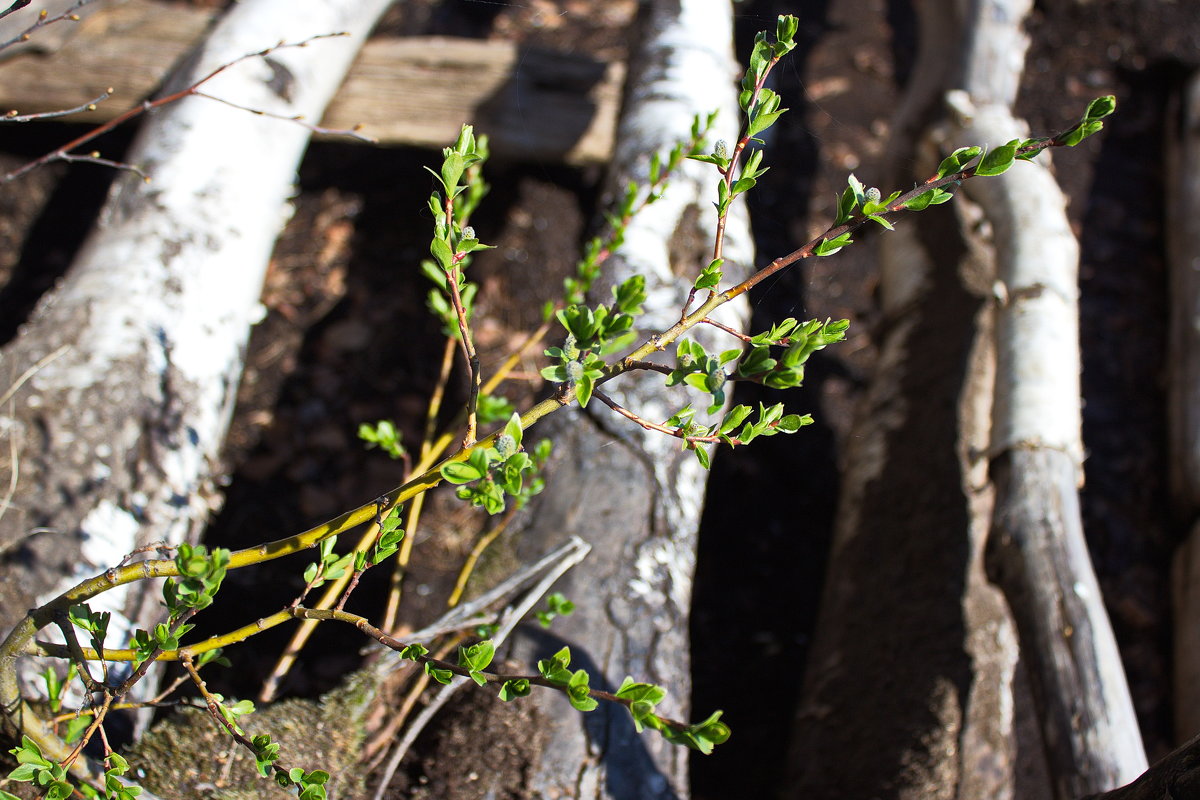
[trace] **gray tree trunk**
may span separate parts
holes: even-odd
[[[203,97],[190,97],[162,109],[146,120],[127,158],[153,178],[148,184],[130,173],[117,179],[97,224],[62,283],[43,298],[15,341],[0,353],[0,384],[7,388],[0,417],[4,453],[0,484],[10,486],[0,520],[0,548],[5,554],[0,583],[0,627],[7,631],[36,600],[117,563],[135,548],[156,542],[175,544],[194,537],[220,502],[218,456],[231,411],[249,328],[261,313],[259,294],[273,243],[287,216],[296,170],[311,133],[301,125],[254,114]],[[346,30],[348,36],[323,39],[238,64],[205,85],[204,92],[238,105],[280,116],[318,120],[387,0],[252,0],[238,4],[225,16],[172,86],[181,89],[221,65],[278,43]],[[135,626],[146,627],[159,613],[156,591],[140,584],[134,593],[109,592],[95,605],[114,611],[113,640]]]
[[[1066,223],[1060,192],[1043,166],[1019,164],[1004,176],[970,181],[955,202],[962,232],[945,230],[946,219],[930,212],[885,236],[881,286],[887,325],[878,367],[853,436],[830,572],[793,749],[799,772],[788,796],[854,795],[921,798],[1047,796],[1051,783],[1036,751],[1040,737],[1019,717],[1031,687],[1036,696],[1053,783],[1060,798],[1109,787],[1140,773],[1145,764],[1120,661],[1082,538],[1074,484],[1080,460],[1077,326],[1074,313],[1077,247]],[[1023,65],[1026,40],[1019,27],[1029,4],[978,0],[956,15],[937,3],[921,3],[921,55],[908,96],[896,121],[892,160],[905,163],[931,146],[996,145],[1027,135],[1010,113]],[[1021,657],[1030,668],[1032,686],[1024,687],[1007,605],[982,572],[986,536],[988,573],[998,575],[1020,632]],[[981,218],[992,224],[991,240],[978,235]],[[994,494],[987,484],[985,453],[990,454]],[[953,110],[947,122],[940,109],[944,93]],[[925,170],[931,173],[941,155],[926,156]]]
[[[575,533],[594,546],[591,556],[567,576],[560,590],[577,603],[577,610],[544,633],[534,627],[517,634],[513,657],[529,664],[569,645],[574,667],[588,668],[594,687],[615,690],[626,676],[666,686],[669,696],[658,710],[675,718],[689,718],[689,671],[688,618],[697,531],[707,475],[676,439],[641,430],[594,400],[587,410],[565,409],[528,436],[553,435],[555,445],[546,492],[533,504],[525,528],[515,536],[521,558],[543,551]],[[735,88],[738,75],[732,52],[732,9],[728,0],[655,0],[644,5],[638,24],[642,37],[633,57],[610,183],[620,191],[630,179],[645,183],[650,155],[687,138],[694,115],[721,109],[715,138],[735,139],[737,119]],[[531,737],[523,797],[654,799],[687,797],[687,750],[668,744],[652,731],[637,735],[626,710],[606,704],[582,716],[555,693],[535,693],[540,735]],[[677,322],[691,282],[711,257],[716,172],[703,165],[687,161],[663,198],[637,217],[622,249],[606,267],[606,285],[598,288],[597,300],[608,299],[608,285],[635,274],[646,274],[649,301],[638,329],[647,334]],[[630,375],[603,388],[615,401],[649,419],[661,423],[691,398],[676,390],[665,398],[660,374]],[[753,256],[746,215],[736,203],[727,231],[725,273],[730,281],[749,274]],[[737,327],[747,312],[743,305],[722,319]],[[730,338],[721,347],[737,346]]]
[[[834,543],[792,745],[794,776],[784,797],[993,798],[1046,797],[1034,781],[1018,782],[1017,775],[1038,775],[1039,763],[1015,748],[1014,728],[1030,725],[1026,705],[1012,703],[1012,686],[1019,673],[1015,632],[999,592],[987,582],[982,559],[993,495],[978,455],[987,447],[995,364],[990,338],[993,322],[990,290],[995,258],[972,231],[973,210],[957,200],[949,208],[897,220],[897,230],[879,237],[883,326],[879,360],[850,435]],[[892,122],[887,157],[891,164],[915,164],[919,174],[892,172],[883,192],[935,171],[941,149],[967,143],[939,136],[937,125],[944,117],[944,94],[960,80],[962,54],[945,43],[971,38],[967,21],[936,3],[919,4],[920,50],[909,87]]]
[[[1083,535],[1077,488],[1082,481],[1082,463],[1078,297],[1078,245],[1065,214],[1066,200],[1043,159],[1030,164],[1018,164],[1001,176],[968,182],[963,189],[992,225],[997,264],[996,385],[989,455],[996,496],[987,554],[988,570],[1003,591],[1017,625],[1022,657],[1027,661],[1054,793],[1061,800],[1125,784],[1147,769],[1147,762],[1123,666]],[[1011,114],[1028,42],[1021,26],[1033,4],[1028,0],[979,0],[973,6],[974,27],[967,72],[952,118],[952,135],[994,147],[1029,135],[1027,126]]]

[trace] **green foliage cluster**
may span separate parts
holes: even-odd
[[[594,398],[641,427],[674,437],[708,468],[711,445],[742,446],[764,436],[793,433],[812,422],[811,415],[786,412],[784,404],[727,407],[731,381],[753,381],[778,390],[801,386],[810,357],[845,338],[848,321],[783,319],[760,333],[744,334],[720,325],[708,315],[771,275],[804,258],[828,256],[853,243],[852,233],[869,222],[891,230],[896,215],[947,202],[963,180],[1004,173],[1016,160],[1029,160],[1048,147],[1073,146],[1098,131],[1115,106],[1111,98],[1098,98],[1073,127],[1054,137],[1011,141],[990,150],[980,146],[959,148],[944,159],[935,174],[910,189],[885,194],[850,175],[829,229],[791,254],[777,258],[737,285],[725,284],[723,234],[730,206],[765,176],[763,135],[787,110],[767,83],[771,71],[796,45],[797,18],[782,15],[773,35],[757,36],[738,99],[742,116],[736,140],[705,143],[716,114],[694,120],[688,140],[650,159],[647,184],[629,184],[604,233],[589,242],[558,303],[548,304],[538,342],[554,320],[562,328],[562,345],[546,347],[542,377],[554,386],[554,395],[521,412],[484,382],[471,337],[477,287],[465,277],[473,253],[485,249],[468,220],[488,191],[480,173],[488,155],[487,141],[465,125],[455,144],[444,149],[429,202],[434,232],[421,270],[433,284],[427,303],[455,347],[461,348],[472,391],[457,424],[467,429],[458,451],[438,461],[453,436],[436,437],[437,402],[431,402],[429,428],[407,482],[380,498],[304,533],[238,552],[183,544],[170,559],[148,560],[108,570],[31,613],[0,647],[0,665],[10,665],[18,654],[37,653],[68,659],[66,674],[44,673],[48,709],[63,717],[69,685],[81,685],[86,699],[63,725],[48,724],[18,691],[14,675],[0,671],[0,700],[25,734],[11,752],[19,764],[8,778],[32,784],[47,798],[86,797],[132,800],[141,790],[127,782],[128,762],[104,743],[104,768],[76,787],[70,773],[107,714],[156,660],[179,660],[216,725],[253,756],[259,773],[307,800],[325,798],[329,772],[281,764],[281,747],[268,732],[246,732],[255,704],[209,692],[199,671],[209,665],[228,664],[222,649],[287,620],[346,622],[418,665],[438,685],[462,679],[493,689],[506,702],[529,696],[535,687],[563,693],[578,712],[590,712],[603,702],[625,706],[637,731],[655,730],[668,741],[708,754],[731,735],[718,710],[697,724],[674,720],[658,712],[665,688],[626,677],[615,693],[594,689],[586,669],[572,669],[568,647],[538,662],[536,674],[512,674],[496,670],[495,626],[483,626],[480,640],[457,645],[455,661],[437,659],[423,642],[401,642],[343,606],[363,572],[394,559],[403,568],[423,493],[443,482],[455,486],[456,497],[494,516],[523,506],[544,487],[543,471],[552,450],[548,439],[530,445],[525,432],[539,419],[575,401],[586,407]],[[663,196],[672,175],[687,158],[710,165],[716,171],[714,245],[706,264],[698,266],[678,323],[638,341],[637,323],[646,301],[645,279],[637,275],[613,287],[609,303],[589,304],[590,291],[636,215]],[[304,590],[289,607],[237,630],[187,645],[192,616],[210,606],[228,572],[316,547],[316,559],[303,568]],[[92,611],[87,600],[123,584],[163,576],[163,622],[134,633],[124,649],[109,647],[110,613]],[[606,396],[603,385],[630,372],[661,372],[665,390],[683,389],[702,396],[703,415],[688,401],[663,422],[645,419]],[[359,427],[361,440],[410,465],[395,422],[384,420]],[[701,324],[710,324],[733,336],[734,346],[712,353],[687,334]],[[575,603],[555,592],[535,616],[542,626],[573,612]],[[324,585],[341,592],[336,607],[302,605],[309,592]],[[338,553],[338,536],[360,525],[368,531],[354,548]],[[64,632],[65,646],[34,640],[37,631],[54,623]],[[674,366],[648,360],[674,345]],[[133,675],[121,679],[109,664],[132,663]],[[479,425],[502,425],[492,434],[477,438]]]
[[[441,476],[448,482],[459,486],[456,492],[457,497],[494,515],[505,511],[508,497],[512,497],[518,508],[523,507],[529,499],[542,491],[545,484],[540,472],[551,454],[551,442],[544,438],[529,452],[521,449],[523,434],[520,416],[514,412],[502,432],[494,438],[494,445],[474,448],[466,460],[449,462],[441,467]]]

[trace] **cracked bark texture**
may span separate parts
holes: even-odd
[[[250,326],[261,312],[259,297],[268,258],[286,216],[297,167],[311,134],[305,127],[249,113],[202,97],[188,97],[147,118],[127,158],[153,177],[149,184],[129,173],[116,180],[97,224],[62,283],[42,299],[16,339],[0,353],[0,383],[9,398],[0,411],[4,458],[0,463],[0,482],[16,486],[0,520],[0,625],[6,632],[35,601],[115,564],[134,548],[153,542],[178,543],[193,536],[218,504],[218,456],[229,418]],[[318,119],[387,0],[344,2],[256,0],[235,5],[170,84],[179,90],[221,65],[279,43],[342,31],[351,35],[321,40],[241,63],[205,85],[205,92],[240,105],[278,115]],[[158,616],[157,591],[142,585],[134,592],[109,592],[92,605],[114,611],[113,639]]]
[[[519,535],[518,556],[530,556],[576,533],[595,547],[590,557],[567,576],[561,590],[577,603],[577,611],[545,632],[531,628],[515,638],[515,657],[530,664],[570,645],[574,668],[587,668],[594,687],[616,690],[626,675],[665,686],[669,693],[659,713],[688,719],[689,669],[688,617],[697,533],[707,474],[675,438],[647,432],[612,413],[596,401],[587,410],[565,409],[529,435],[552,435],[555,443],[546,492],[531,507],[526,528]],[[687,138],[693,117],[720,108],[718,128],[710,138],[735,139],[737,66],[732,54],[732,8],[728,0],[653,1],[642,5],[638,26],[643,38],[633,59],[610,184],[618,194],[630,179],[645,183],[649,156]],[[637,734],[625,709],[607,705],[582,716],[555,693],[534,693],[549,727],[546,746],[529,766],[527,796],[644,800],[687,797],[687,750],[666,743],[655,733]],[[634,274],[646,275],[649,300],[637,327],[644,333],[667,328],[677,320],[692,280],[711,258],[716,172],[702,164],[686,161],[663,198],[637,217],[620,252],[607,265],[605,285],[596,287],[596,302],[609,299],[608,287]],[[628,375],[603,387],[618,403],[659,423],[691,399],[681,391],[665,392],[661,374]],[[745,210],[736,203],[726,232],[726,283],[746,276],[754,258]],[[740,326],[747,317],[744,304],[724,306],[718,314],[727,325]],[[697,332],[707,347],[717,346],[710,330]],[[719,346],[736,346],[728,337]]]
[[[983,456],[993,439],[996,369],[996,304],[990,296],[1004,242],[993,241],[984,222],[992,211],[961,195],[949,208],[898,221],[897,230],[881,237],[881,301],[885,317],[880,358],[852,436],[829,575],[793,745],[796,778],[786,797],[974,798],[1049,797],[1050,790],[1025,667],[1019,660],[1016,631],[1004,598],[985,573],[985,549],[995,500]],[[989,102],[1011,103],[1023,65],[1025,40],[1016,27],[1024,11],[1010,3],[964,2],[952,13],[938,3],[918,3],[921,49],[910,86],[893,122],[888,162],[917,165],[922,175],[933,173],[941,157],[954,147],[979,143],[998,144],[1016,135],[984,125],[972,128],[946,124],[945,100],[950,90]],[[893,174],[889,186],[903,186],[915,175]]]
[[[1023,660],[1027,664],[1053,792],[1061,800],[1126,784],[1147,769],[1147,760],[1120,654],[1083,533],[1078,493],[1083,473],[1082,461],[1078,284],[1079,246],[1065,213],[1066,200],[1044,157],[1028,164],[1019,164],[1002,175],[964,184],[964,193],[979,205],[992,227],[997,270],[996,376],[989,457],[995,500],[985,558],[988,574],[1003,592],[1016,625]],[[1012,114],[1028,41],[1022,26],[1033,5],[1031,0],[975,0],[968,16],[976,33],[969,46],[966,75],[950,103],[950,136],[993,146],[1029,135],[1027,125]]]

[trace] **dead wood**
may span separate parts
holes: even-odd
[[[987,447],[994,373],[990,289],[995,259],[974,232],[977,213],[956,201],[948,210],[897,221],[897,230],[878,239],[883,322],[879,359],[849,437],[833,550],[792,746],[795,774],[785,797],[874,796],[904,798],[1046,797],[1037,750],[1016,747],[1014,729],[1030,727],[1028,703],[1013,703],[1013,685],[1020,677],[1015,632],[1000,593],[987,582],[982,552],[991,510],[991,492],[977,455]],[[939,4],[920,5],[920,49],[912,80],[891,125],[888,159],[931,174],[940,159],[934,127],[943,116],[943,94],[955,85],[960,54],[944,43],[962,40],[964,22]],[[906,185],[915,175],[893,171],[882,190]]]
[[[1167,798],[1190,798],[1200,796],[1200,737],[1196,737],[1159,761],[1132,783],[1116,789],[1087,796],[1081,800],[1163,800]]]
[[[491,137],[492,152],[510,157],[582,164],[604,162],[610,157],[625,67],[619,63],[605,63],[580,54],[554,53],[505,41],[481,41],[444,37],[378,38],[367,42],[351,67],[343,85],[320,119],[324,127],[344,130],[362,124],[364,133],[385,144],[440,148],[455,140],[462,124],[469,122]],[[14,108],[26,113],[78,107],[114,87],[114,97],[70,119],[90,123],[106,122],[155,91],[170,70],[201,40],[213,17],[198,8],[141,0],[126,0],[103,9],[75,27],[53,27],[73,33],[53,52],[31,52],[0,64],[0,109]]]
[[[988,570],[1003,591],[1016,621],[1022,656],[1028,666],[1055,796],[1065,799],[1127,783],[1146,768],[1146,759],[1120,656],[1084,539],[1076,491],[1082,475],[1077,288],[1078,246],[1065,214],[1065,199],[1044,162],[1017,165],[1001,176],[968,182],[963,188],[991,224],[997,263],[996,380],[990,451],[995,503],[987,555]],[[953,94],[950,134],[955,140],[996,146],[1029,134],[1011,112],[1028,42],[1020,24],[1032,5],[1026,0],[972,3],[972,29],[963,92]]]
[[[1065,219],[1061,194],[1043,166],[1020,164],[1002,177],[969,181],[957,205],[975,233],[964,240],[952,233],[888,234],[881,286],[888,319],[879,365],[853,442],[827,588],[794,751],[801,772],[794,797],[835,791],[903,797],[1030,796],[1048,791],[1046,786],[1015,784],[1039,737],[1019,734],[1003,713],[1021,676],[1011,647],[974,652],[969,625],[1007,632],[1011,624],[993,589],[982,584],[978,560],[989,502],[973,447],[986,441],[995,491],[986,562],[1014,613],[1023,658],[1029,668],[1055,794],[1065,798],[1128,781],[1146,766],[1121,663],[1082,537],[1075,483],[1081,461],[1075,273],[1079,251]],[[891,155],[912,155],[911,137],[942,114],[936,101],[947,89],[950,123],[930,132],[945,149],[971,144],[994,146],[1028,134],[1011,114],[1027,41],[1020,27],[1028,2],[973,2],[956,18],[936,3],[921,4],[923,58],[898,120]],[[995,270],[996,313],[983,300],[990,270],[962,271],[971,260],[948,244],[957,240]],[[964,716],[982,698],[991,698],[993,719],[976,718],[983,737],[964,734]],[[872,597],[868,587],[896,587],[905,602]],[[871,666],[876,652],[915,654],[913,666],[904,656]],[[991,416],[990,439],[981,439],[978,424]],[[927,590],[930,575],[941,575],[940,594]],[[981,219],[990,222],[991,242],[979,237]],[[975,760],[959,751],[962,745],[981,747]],[[938,475],[960,480],[937,491]],[[960,53],[946,52],[950,41],[965,43]]]
[[[220,501],[216,487],[220,451],[250,326],[258,316],[262,279],[273,243],[284,220],[297,166],[309,138],[308,129],[194,96],[168,107],[147,122],[128,156],[154,178],[149,184],[131,173],[117,180],[98,224],[60,286],[43,298],[15,341],[0,354],[4,387],[4,483],[13,487],[0,522],[0,547],[5,553],[1,625],[6,631],[38,598],[115,564],[137,547],[193,538]],[[385,1],[298,4],[258,0],[240,4],[219,23],[176,84],[180,89],[220,65],[275,44],[344,30],[351,35],[274,51],[270,63],[247,61],[206,85],[207,92],[243,106],[282,115],[319,117]],[[128,624],[146,627],[160,613],[154,590],[105,593],[100,604],[116,612],[112,636],[129,635]],[[291,78],[286,92],[275,83],[281,73]]]
[[[697,531],[707,474],[677,440],[641,430],[594,401],[586,411],[564,410],[527,435],[551,434],[555,441],[546,493],[535,501],[516,550],[519,559],[575,533],[593,545],[592,555],[567,577],[561,590],[578,604],[574,615],[556,622],[549,633],[532,627],[519,635],[513,657],[528,664],[569,645],[575,667],[587,668],[595,688],[617,689],[626,675],[666,686],[668,694],[660,713],[677,718],[689,717],[688,617]],[[712,137],[734,140],[736,115],[731,7],[722,0],[647,3],[638,21],[639,36],[609,184],[619,193],[630,178],[646,182],[649,155],[687,138],[694,115],[720,109],[721,128]],[[531,755],[524,788],[527,796],[686,798],[688,751],[668,744],[654,733],[637,734],[625,709],[606,705],[581,716],[556,694],[534,695],[545,745]],[[609,283],[644,273],[649,299],[639,327],[644,331],[664,329],[677,320],[691,282],[711,257],[715,171],[688,161],[663,198],[636,218],[618,255],[605,267]],[[661,375],[627,376],[604,389],[615,401],[656,422],[663,422],[686,399],[664,397]],[[725,274],[730,281],[749,274],[753,259],[745,211],[737,211],[727,227]],[[724,321],[737,327],[745,306]],[[609,297],[608,284],[597,289],[597,300]]]

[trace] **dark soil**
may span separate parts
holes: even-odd
[[[1168,556],[1182,534],[1166,496],[1164,395],[1165,309],[1161,149],[1170,95],[1200,58],[1200,19],[1188,2],[1044,0],[1030,28],[1033,43],[1018,108],[1036,132],[1060,129],[1096,94],[1116,93],[1121,108],[1095,146],[1054,156],[1084,248],[1081,276],[1087,482],[1083,499],[1087,532],[1120,643],[1151,758],[1170,747]],[[377,495],[399,483],[404,465],[355,442],[359,422],[394,418],[409,442],[419,442],[426,400],[437,379],[442,338],[424,310],[426,285],[416,266],[427,253],[427,180],[418,177],[435,153],[320,142],[304,160],[295,215],[277,249],[263,297],[269,314],[253,335],[227,455],[227,503],[208,534],[210,543],[237,547],[295,532]],[[850,318],[850,341],[814,357],[805,387],[788,399],[789,406],[814,412],[819,422],[793,437],[778,437],[717,457],[701,539],[693,616],[694,706],[699,713],[722,707],[736,734],[711,757],[692,759],[694,797],[771,797],[786,773],[785,754],[821,588],[839,487],[837,467],[854,406],[873,364],[875,272],[867,246],[784,273],[753,296],[757,325],[784,316]],[[776,77],[789,112],[772,134],[769,174],[750,201],[761,262],[794,249],[827,224],[832,195],[851,170],[868,182],[885,174],[881,148],[916,49],[914,15],[906,2],[754,0],[737,5],[740,50],[780,12],[800,16],[802,45]],[[570,269],[595,216],[601,173],[536,163],[495,163],[487,173],[493,189],[474,221],[481,240],[499,245],[471,269],[481,288],[481,345],[492,364],[538,321],[538,310]],[[11,338],[39,295],[61,274],[103,195],[107,178],[94,167],[44,171],[0,192],[0,338]],[[436,34],[507,37],[607,59],[623,57],[634,3],[599,0],[531,0],[525,3],[422,1],[399,4],[382,27],[390,35]],[[408,582],[403,618],[417,625],[435,615],[480,523],[436,502]],[[478,731],[460,708],[445,718],[399,780],[415,796],[472,798],[469,774],[454,786],[428,783],[432,753],[451,759],[457,730],[515,740],[522,730]],[[287,693],[315,695],[329,688],[359,659],[356,642],[320,639],[284,682]],[[233,607],[280,606],[299,590],[302,559],[271,579],[230,574]],[[23,130],[0,128],[0,149],[19,162],[63,132],[45,125],[32,137]],[[248,662],[223,691],[252,696],[274,664]],[[386,586],[374,580],[354,597],[362,609],[378,608]],[[268,638],[267,653],[282,650],[286,636]],[[736,399],[751,404],[766,396],[749,389]],[[516,766],[501,747],[496,766]]]

